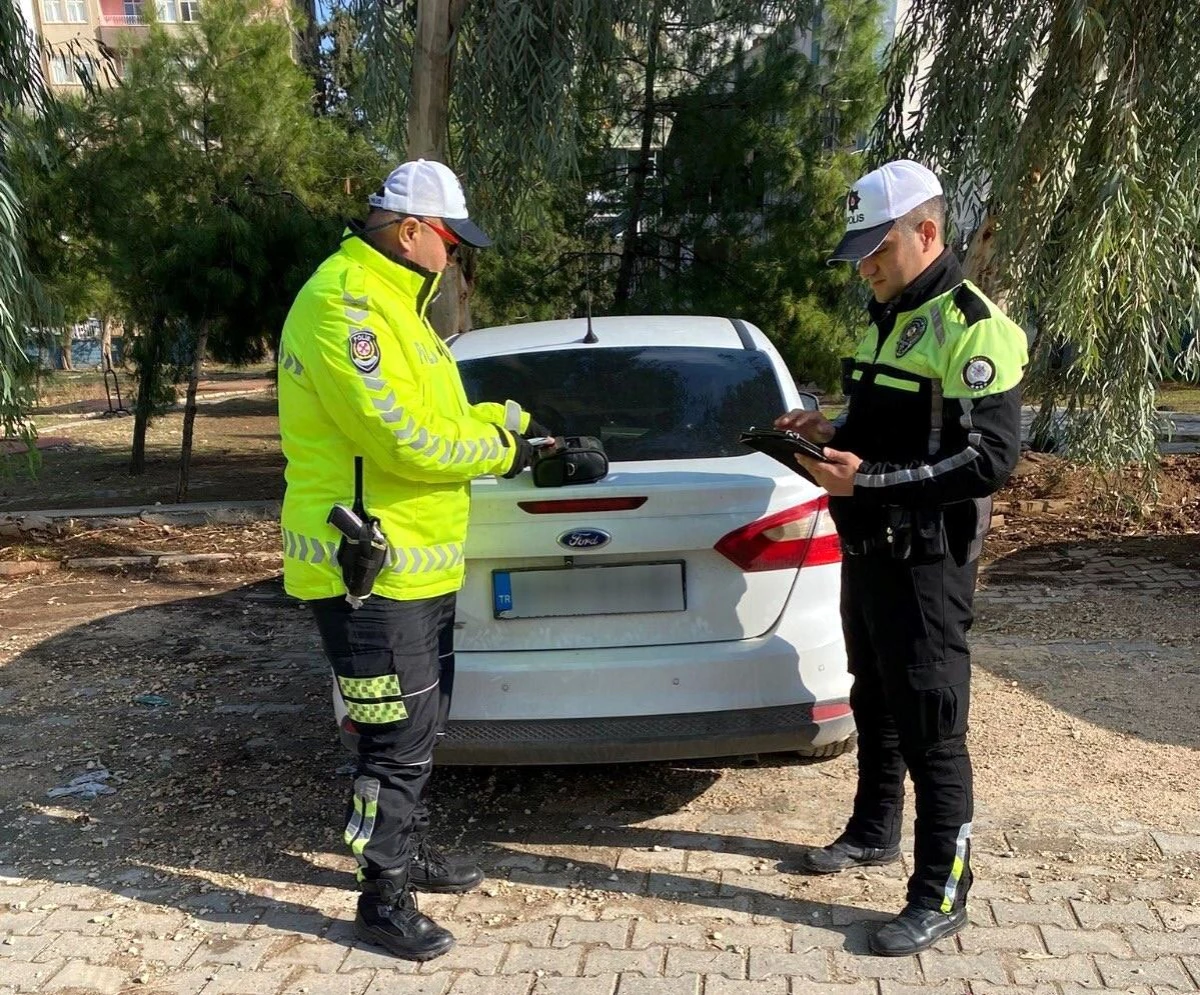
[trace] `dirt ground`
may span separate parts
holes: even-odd
[[[0,587],[0,863],[55,880],[108,883],[134,871],[236,890],[247,879],[345,887],[349,865],[336,836],[347,765],[331,729],[326,668],[305,613],[283,595],[275,570],[227,567],[220,574],[58,572]],[[1054,601],[1045,585],[1046,548],[1036,545],[992,561],[981,588],[971,740],[982,807],[977,832],[1006,835],[991,856],[1020,845],[1047,856],[1037,876],[1043,881],[1070,881],[1082,862],[1117,880],[1137,874],[1142,854],[1119,838],[1122,826],[1200,834],[1200,798],[1193,788],[1200,749],[1197,686],[1200,623],[1195,588],[1143,597],[1131,589]],[[779,755],[709,762],[578,768],[441,769],[436,775],[435,816],[453,846],[505,857],[515,845],[550,845],[563,861],[586,858],[588,848],[644,839],[632,827],[655,818],[682,832],[733,832],[739,820],[768,820],[777,857],[836,829],[855,778],[853,755],[815,764]],[[46,793],[91,769],[108,770],[115,793],[90,802]],[[802,880],[805,897],[845,898],[846,883]],[[1171,539],[1172,557],[1200,555],[1200,536]],[[1136,539],[1137,562],[1158,556],[1162,539]],[[813,816],[815,790],[842,799]],[[1072,550],[1098,556],[1102,546],[1075,543]],[[1004,861],[988,872],[1004,876]]]
[[[132,417],[100,417],[47,423],[39,429],[49,447],[40,449],[40,465],[34,474],[23,457],[11,455],[0,472],[0,511],[28,509],[123,506],[173,502],[178,478],[183,415],[179,410],[154,419],[147,434],[147,471],[142,477],[129,477],[128,470],[133,424]],[[189,485],[189,500],[199,502],[231,498],[241,500],[281,498],[283,491],[283,459],[280,451],[275,398],[263,383],[259,393],[206,402],[200,406],[195,424],[193,457]]]

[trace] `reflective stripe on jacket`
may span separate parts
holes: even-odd
[[[300,291],[285,323],[279,350],[278,402],[287,487],[283,506],[284,580],[287,593],[305,600],[345,594],[336,553],[341,534],[325,521],[333,504],[354,505],[354,457],[363,457],[364,505],[378,519],[389,544],[388,562],[374,585],[374,593],[399,600],[423,599],[455,591],[461,586],[471,478],[509,470],[516,453],[510,433],[526,428],[530,417],[513,402],[469,405],[453,356],[428,322],[425,314],[439,277],[388,257],[352,235],[318,269]]]

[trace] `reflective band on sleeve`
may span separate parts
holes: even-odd
[[[933,478],[952,471],[971,462],[979,457],[979,452],[972,447],[968,447],[958,453],[933,465],[924,465],[877,475],[855,474],[854,486],[878,488]]]
[[[520,406],[517,402],[510,400],[506,400],[505,407],[504,428],[511,432],[516,432],[520,430],[520,426],[522,410]]]
[[[982,435],[974,428],[972,415],[974,403],[971,399],[965,398],[961,398],[960,402],[963,412],[960,418],[960,423],[966,431],[969,444],[973,446],[979,446],[982,441]]]
[[[958,888],[962,878],[968,857],[970,839],[972,831],[972,823],[968,822],[961,826],[957,837],[955,853],[950,874],[945,885],[944,895],[940,911],[946,915],[953,911]]]

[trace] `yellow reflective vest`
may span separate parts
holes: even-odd
[[[471,478],[509,471],[517,452],[510,433],[528,428],[529,415],[513,402],[469,404],[453,356],[427,320],[426,310],[441,277],[385,256],[359,238],[350,234],[301,289],[286,319],[279,349],[278,403],[286,482],[282,516],[285,590],[295,597],[310,600],[346,594],[335,553],[342,534],[325,521],[334,503],[353,506],[355,456],[363,457],[363,499],[368,513],[378,518],[389,545],[388,561],[374,585],[373,594],[403,601],[429,598],[459,590],[462,585]]]

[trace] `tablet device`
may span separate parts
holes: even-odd
[[[740,441],[747,446],[771,457],[796,472],[800,472],[801,468],[794,458],[797,454],[809,457],[820,462],[829,463],[833,462],[825,456],[823,446],[814,443],[794,432],[774,429],[760,429],[752,427],[740,434]]]

